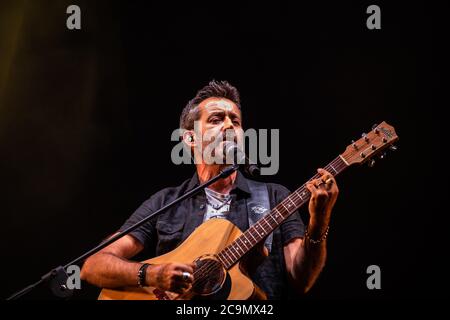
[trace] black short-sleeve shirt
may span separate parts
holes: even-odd
[[[182,202],[129,233],[143,244],[149,257],[158,256],[173,250],[180,244],[202,223],[206,208],[206,193],[202,192],[195,196]],[[269,299],[280,299],[291,298],[295,291],[289,288],[285,264],[283,246],[295,238],[303,237],[305,228],[299,213],[295,212],[274,231],[272,246],[269,256],[260,264],[251,276],[252,280],[266,293]],[[187,180],[177,187],[166,188],[153,195],[140,206],[121,227],[120,231],[124,230],[185,193],[200,184],[196,173],[192,178]],[[232,198],[230,211],[226,218],[243,231],[249,227],[246,199],[250,197],[251,191],[247,183],[247,178],[238,172],[234,187],[231,192]],[[280,184],[267,183],[270,205],[272,209],[290,194],[289,190]]]

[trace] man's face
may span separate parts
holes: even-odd
[[[243,139],[243,131],[241,125],[242,121],[241,116],[241,112],[234,102],[225,98],[216,98],[212,97],[202,101],[199,105],[200,119],[198,120],[196,132],[196,140],[202,143],[196,143],[198,153],[202,147],[203,156],[203,160],[207,163],[211,164],[211,159],[208,163],[208,154],[214,156],[223,154],[223,141],[235,141],[242,149]]]

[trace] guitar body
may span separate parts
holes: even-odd
[[[267,252],[259,249],[264,249],[263,240],[288,217],[299,208],[307,203],[311,195],[305,183],[281,202],[267,214],[243,233],[229,221],[222,219],[212,219],[202,224],[176,249],[164,255],[144,261],[153,264],[177,262],[182,263],[196,263],[197,268],[194,274],[194,282],[191,290],[182,295],[171,292],[164,292],[152,287],[139,288],[134,287],[113,290],[103,289],[98,299],[141,300],[193,299],[197,298],[229,300],[260,299],[266,299],[265,294],[248,278],[249,270],[255,270],[263,255],[267,256]],[[371,131],[355,142],[347,146],[346,150],[323,168],[335,176],[351,165],[369,162],[372,167],[374,156],[381,153],[388,148],[392,150],[397,149],[393,145],[399,138],[394,128],[385,122],[373,127]],[[318,173],[309,180],[322,178]]]
[[[184,299],[205,299],[236,300],[259,299],[266,299],[264,292],[259,289],[251,280],[247,275],[242,263],[238,262],[225,272],[225,277],[219,290],[214,290],[214,293],[205,295],[187,294],[182,295],[171,292],[163,292],[153,287],[127,287],[119,289],[103,289],[99,296],[98,300],[161,300]],[[213,255],[218,253],[241,235],[242,233],[236,226],[227,220],[223,219],[211,219],[199,226],[182,244],[172,251],[160,256],[143,261],[152,264],[159,264],[175,262],[188,264],[196,260],[200,257]]]

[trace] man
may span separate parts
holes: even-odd
[[[249,227],[249,216],[246,203],[252,196],[252,191],[249,187],[250,182],[239,172],[235,172],[229,177],[218,181],[193,198],[184,201],[171,210],[164,213],[87,259],[82,269],[81,278],[100,287],[110,288],[141,285],[157,287],[161,290],[181,293],[190,288],[193,281],[195,264],[170,263],[155,265],[147,265],[129,260],[146,248],[156,256],[166,253],[174,249],[182,242],[203,222],[211,218],[227,218],[243,231]],[[338,189],[332,174],[322,169],[318,169],[321,178],[310,181],[306,186],[311,193],[309,205],[310,220],[307,228],[303,225],[299,213],[295,212],[273,232],[270,254],[254,271],[251,275],[252,280],[266,293],[269,299],[287,298],[294,292],[305,293],[313,286],[326,261],[326,241],[331,212],[338,195]],[[205,154],[203,150],[212,142],[208,139],[201,139],[205,136],[223,137],[232,131],[235,141],[242,141],[242,123],[239,94],[236,88],[224,81],[220,82],[213,81],[199,91],[183,110],[180,121],[180,127],[184,129],[183,141],[193,151],[196,165],[196,175],[176,188],[165,188],[143,203],[121,228],[123,230],[203,182],[218,174],[228,164],[212,163],[204,159]],[[290,194],[285,187],[275,184],[266,184],[271,209]],[[222,151],[223,143],[219,143],[214,150],[216,155]]]

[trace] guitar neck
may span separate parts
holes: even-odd
[[[293,213],[299,208],[309,201],[310,193],[307,189],[305,183],[281,202],[260,220],[248,229],[239,237],[220,252],[216,254],[227,270],[233,265],[256,245],[264,239],[289,217]],[[349,166],[340,155],[323,168],[336,176]],[[309,181],[321,177],[317,173]]]

